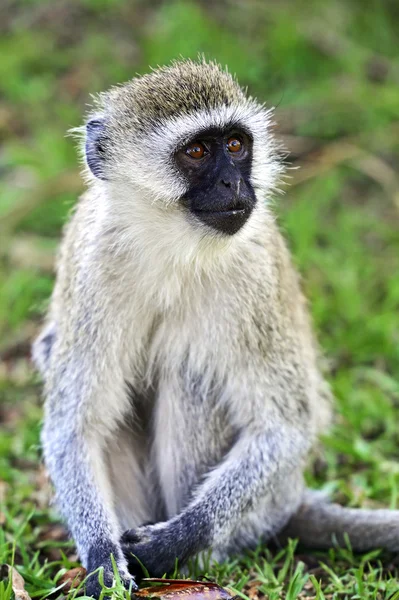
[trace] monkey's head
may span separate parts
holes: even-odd
[[[233,77],[214,63],[183,61],[154,71],[100,95],[96,103],[96,111],[86,124],[85,152],[87,167],[117,198],[123,198],[125,216],[127,203],[131,202],[132,218],[139,203],[146,203],[183,219],[201,232],[225,237],[237,233],[256,211],[256,207],[275,184],[281,167],[273,138],[269,130],[270,112],[251,98],[247,97]]]

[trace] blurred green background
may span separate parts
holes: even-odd
[[[294,167],[284,194],[275,199],[275,208],[303,278],[318,334],[326,355],[329,377],[337,398],[338,421],[308,473],[310,483],[331,488],[341,500],[350,504],[381,503],[394,506],[398,503],[399,467],[399,173],[399,2],[395,0],[283,0],[179,1],[75,0],[46,2],[39,0],[2,0],[0,7],[0,479],[0,524],[6,524],[2,547],[7,555],[13,535],[26,543],[25,566],[49,517],[39,465],[40,385],[29,363],[29,344],[38,328],[52,289],[54,257],[63,225],[82,187],[74,141],[65,135],[68,129],[81,123],[90,95],[179,56],[196,58],[199,52],[228,66],[250,93],[276,109],[276,133],[289,149],[288,162]]]

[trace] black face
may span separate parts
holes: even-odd
[[[205,131],[177,152],[175,158],[179,168],[189,183],[189,189],[181,201],[194,217],[212,228],[229,235],[235,234],[245,223],[249,217],[256,203],[256,197],[250,181],[250,177],[252,162],[252,139],[248,134],[237,128],[233,128],[225,131],[217,130],[209,130]]]

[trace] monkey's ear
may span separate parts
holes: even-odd
[[[101,179],[106,179],[104,172],[106,150],[105,123],[104,119],[101,117],[97,117],[88,121],[86,125],[86,133],[85,152],[87,164],[94,176],[95,176]]]

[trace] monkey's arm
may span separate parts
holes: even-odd
[[[120,533],[113,505],[113,498],[105,455],[108,441],[115,431],[119,419],[129,407],[122,367],[117,363],[115,348],[119,338],[115,334],[116,329],[109,333],[107,325],[111,321],[117,328],[117,319],[104,299],[101,304],[97,299],[97,311],[92,311],[87,303],[93,301],[89,294],[82,294],[78,303],[73,282],[69,284],[70,306],[66,308],[63,295],[59,294],[59,299],[54,308],[53,316],[57,322],[50,355],[45,369],[46,397],[42,442],[45,462],[55,487],[56,501],[74,539],[81,559],[89,573],[103,566],[105,585],[111,585],[114,577],[111,558],[113,554],[123,582],[127,587],[131,580],[119,542]],[[88,579],[87,594],[98,597],[101,590],[97,574]],[[61,287],[67,287],[61,277],[57,283],[56,295]],[[87,287],[93,283],[87,274],[82,279]]]
[[[100,567],[104,567],[104,580],[106,585],[111,586],[114,575],[110,556],[113,555],[122,579],[128,587],[130,578],[127,571],[125,561],[118,543],[118,535],[112,510],[107,494],[107,483],[105,479],[100,483],[101,476],[98,467],[104,468],[100,446],[93,440],[87,439],[65,415],[66,421],[64,428],[55,432],[52,420],[45,425],[42,437],[44,446],[46,463],[52,480],[56,488],[57,503],[68,525],[70,531],[75,541],[82,561],[89,573]],[[87,586],[87,595],[98,597],[101,590],[96,574],[89,579]]]
[[[245,433],[236,443],[221,464],[210,473],[205,481],[197,490],[194,498],[184,511],[167,522],[148,526],[126,532],[122,537],[123,547],[129,562],[129,569],[137,575],[141,572],[131,555],[136,555],[152,575],[160,576],[174,568],[176,557],[180,565],[198,552],[217,546],[226,542],[244,515],[254,507],[259,500],[273,494],[273,484],[290,473],[292,469],[297,468],[308,449],[308,443],[301,434],[283,424],[279,427],[274,420],[274,428],[250,434]],[[277,532],[286,522],[274,524]]]
[[[127,588],[131,580],[123,554],[118,541],[119,532],[112,504],[112,494],[103,452],[106,445],[107,430],[104,426],[104,420],[109,419],[108,428],[112,427],[113,414],[101,414],[101,410],[105,410],[105,406],[98,408],[99,412],[97,418],[93,410],[90,419],[85,404],[92,403],[94,408],[99,403],[100,389],[96,398],[88,383],[89,379],[95,380],[98,375],[86,364],[84,369],[82,362],[79,366],[74,359],[75,365],[61,363],[47,397],[45,420],[42,435],[42,439],[45,461],[56,490],[57,503],[66,521],[77,546],[80,557],[89,573],[100,567],[104,567],[104,582],[111,587],[114,575],[111,558],[112,553],[122,579]],[[87,594],[97,597],[101,590],[97,574],[88,579]]]

